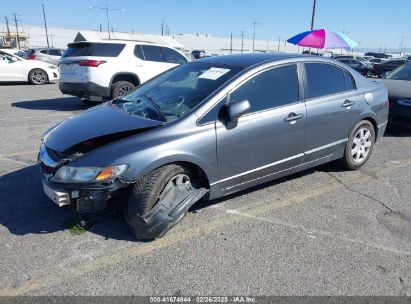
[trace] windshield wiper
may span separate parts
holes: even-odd
[[[146,99],[150,101],[150,102],[157,112],[162,120],[165,122],[167,122],[167,118],[165,117],[157,103],[154,101],[152,97],[147,95],[148,94],[142,94],[144,95],[140,95],[142,96],[146,98]]]

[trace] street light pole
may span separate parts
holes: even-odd
[[[312,13],[311,26],[311,30],[315,29],[314,28],[315,15],[316,7],[316,0],[314,0],[313,3]]]
[[[256,22],[256,19],[254,19],[253,24],[253,30],[254,28],[253,33],[253,54],[255,50],[255,41],[256,29],[256,25],[262,25],[262,23],[260,23]]]
[[[95,7],[91,6],[88,8],[93,9],[98,9],[105,10],[106,12],[107,26],[107,30],[109,39],[111,39],[110,30],[110,24],[109,15],[109,11],[118,10],[125,11],[125,9],[124,8],[120,9],[113,8],[109,8],[107,2],[105,6],[106,7]]]

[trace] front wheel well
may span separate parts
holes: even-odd
[[[209,181],[207,176],[205,172],[202,168],[197,165],[193,163],[184,161],[179,161],[181,162],[176,162],[172,163],[175,164],[185,168],[189,170],[193,175],[195,182],[199,184],[197,185],[200,186],[205,187],[209,189],[210,187]]]

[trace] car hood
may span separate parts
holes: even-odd
[[[139,131],[163,125],[163,122],[141,118],[137,116],[131,115],[115,107],[108,104],[104,104],[90,109],[78,115],[68,118],[56,127],[48,134],[46,134],[45,144],[47,147],[62,153],[67,150],[79,144],[93,139],[102,138],[109,135],[123,134],[131,135],[129,131]]]
[[[411,81],[402,80],[386,79],[382,79],[381,82],[387,87],[389,96],[391,99],[410,98],[411,98]]]

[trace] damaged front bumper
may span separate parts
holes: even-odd
[[[112,213],[113,208],[107,208],[109,200],[119,190],[129,185],[118,180],[108,181],[90,184],[62,184],[49,181],[52,175],[45,173],[42,169],[42,182],[44,193],[56,204],[60,207],[68,206],[74,210],[78,216],[80,224],[83,226],[90,224]]]

